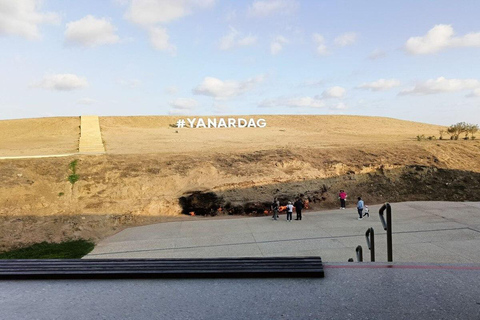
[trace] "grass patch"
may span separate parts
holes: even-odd
[[[72,240],[59,243],[51,243],[45,242],[34,244],[30,246],[0,253],[0,259],[77,259],[82,257],[94,249],[94,244],[92,241],[84,240]]]
[[[76,170],[78,162],[78,160],[75,160],[69,163],[69,168],[71,171],[73,173],[68,176],[68,180],[72,185],[79,180],[79,176],[80,175],[76,174]]]
[[[79,176],[76,174],[72,174],[68,176],[68,179],[69,181],[72,185],[79,180]]]

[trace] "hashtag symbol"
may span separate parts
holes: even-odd
[[[184,128],[186,123],[184,119],[179,119],[181,120],[178,120],[176,124],[177,126],[177,128]]]

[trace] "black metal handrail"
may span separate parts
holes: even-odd
[[[363,262],[363,250],[361,246],[360,245],[356,247],[356,250],[357,262]]]
[[[373,228],[369,228],[366,232],[365,235],[368,249],[370,250],[371,262],[374,262],[375,260],[375,249],[374,234],[374,230]]]
[[[387,232],[387,254],[388,262],[393,262],[393,256],[392,235],[392,224],[391,211],[391,207],[389,203],[385,203],[380,209],[379,212],[379,216],[382,223],[383,227]],[[387,212],[387,220],[385,223],[384,214],[385,208]]]

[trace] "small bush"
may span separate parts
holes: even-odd
[[[76,174],[76,170],[78,162],[77,158],[76,160],[73,161],[69,163],[69,169],[71,170],[72,174],[69,175],[67,179],[72,185],[79,180],[79,175]]]
[[[60,197],[64,195],[64,192],[61,192],[57,195]]]
[[[75,174],[72,174],[68,176],[68,180],[72,185],[79,180],[79,175]]]
[[[73,172],[71,173],[76,173],[76,169],[78,162],[77,158],[76,160],[73,161],[69,163],[69,169]]]
[[[425,140],[425,135],[421,134],[423,135],[417,135],[416,139],[418,140],[416,141],[421,141]]]

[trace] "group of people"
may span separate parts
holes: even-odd
[[[283,209],[287,212],[287,221],[290,222],[292,221],[293,212],[296,212],[296,220],[302,220],[302,210],[304,207],[304,202],[301,197],[298,197],[294,203],[288,200],[288,204],[282,208],[280,206],[279,200],[275,197],[271,205],[271,210],[273,214],[272,220],[278,220],[279,212]],[[359,214],[358,220],[362,220],[364,216],[365,217],[369,217],[369,209],[365,204],[361,197],[358,197],[357,206],[358,216]],[[340,190],[338,197],[340,201],[340,209],[344,210],[346,208],[346,204],[347,194],[344,190]]]
[[[292,221],[293,211],[297,212],[296,213],[296,219],[294,220],[302,220],[302,210],[304,206],[304,203],[300,197],[296,199],[296,200],[293,204],[290,200],[285,208],[285,209],[287,213],[287,221],[290,222]],[[273,203],[272,201],[271,209],[273,213],[273,220],[278,220],[278,215],[280,211],[280,204],[277,198],[274,198]]]
[[[361,197],[358,197],[357,205],[357,209],[359,216],[358,220],[362,220],[365,216],[369,217],[369,212],[368,205],[367,207]],[[340,209],[345,209],[346,205],[347,194],[344,190],[340,190],[339,195],[340,205]]]

